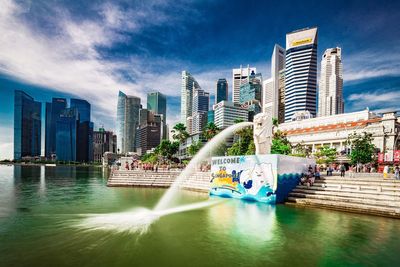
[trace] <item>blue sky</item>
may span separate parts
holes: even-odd
[[[13,130],[13,90],[22,88],[39,101],[50,101],[52,97],[78,97],[88,100],[92,105],[92,111],[95,127],[102,125],[113,130],[116,113],[116,101],[118,90],[141,97],[145,106],[146,92],[158,90],[168,95],[168,115],[170,125],[179,119],[180,98],[180,72],[185,69],[193,74],[204,89],[213,93],[216,80],[225,76],[231,85],[231,70],[241,64],[255,66],[264,78],[269,78],[271,53],[275,43],[285,46],[285,33],[309,26],[317,26],[319,30],[318,43],[318,61],[326,48],[340,46],[343,50],[345,108],[346,112],[368,108],[375,110],[394,108],[400,109],[400,1],[217,1],[182,1],[178,0],[170,1],[80,1],[40,0],[30,1],[0,0],[0,158],[10,158],[12,154]]]

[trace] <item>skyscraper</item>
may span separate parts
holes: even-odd
[[[201,89],[194,89],[193,96],[192,120],[191,134],[193,134],[201,132],[206,125],[207,123],[207,113],[209,109],[209,100],[210,98],[209,93]]]
[[[136,131],[139,125],[139,111],[141,107],[140,102],[140,98],[133,96],[128,96],[119,90],[117,110],[117,126],[116,124],[117,132],[117,146],[119,153],[135,152]]]
[[[159,92],[152,92],[147,94],[147,109],[155,114],[162,114],[164,117],[164,121],[166,121],[166,120],[167,100],[165,95]]]
[[[116,135],[111,131],[105,131],[104,128],[100,128],[98,131],[94,131],[93,134],[93,151],[94,158],[93,156],[95,162],[101,162],[105,152],[109,152],[116,153]]]
[[[138,128],[137,137],[138,142],[137,143],[137,147],[141,154],[145,153],[149,150],[156,147],[160,144],[163,134],[163,114],[156,114],[152,111],[147,109],[140,109],[140,123]]]
[[[317,86],[317,27],[298,30],[287,34],[286,37],[286,61],[285,84],[285,121],[289,121],[292,119],[296,112],[309,111],[312,116],[316,116],[316,104],[317,94],[316,90]]]
[[[341,52],[341,48],[337,47],[335,48],[331,48],[326,50],[322,58],[321,63],[321,74],[319,84],[319,97],[318,112],[318,116],[326,116],[340,114],[344,112],[343,87],[343,70]]]
[[[232,102],[235,103],[239,103],[240,101],[240,85],[244,83],[248,82],[248,76],[252,73],[256,73],[256,68],[250,68],[248,64],[247,68],[242,68],[241,64],[240,68],[231,70],[233,74],[232,81],[233,82],[232,89]]]
[[[56,152],[57,160],[66,161],[77,161],[78,132],[79,122],[79,116],[78,112],[76,108],[67,108],[62,111],[59,117],[56,122],[56,138],[55,136],[56,144]]]
[[[239,120],[248,121],[248,110],[245,108],[241,107],[241,105],[226,101],[221,101],[221,102],[215,105],[214,106],[214,110],[215,114],[214,118],[214,122],[217,127],[221,129],[224,129],[230,126],[235,124],[235,120]]]
[[[18,160],[23,157],[30,156],[32,157],[41,155],[41,103],[34,100],[31,96],[20,90],[15,90],[14,93],[14,159]]]
[[[248,81],[240,86],[240,104],[244,107],[248,109],[249,113],[249,121],[253,121],[254,115],[260,113],[262,109],[261,105],[262,97],[262,78],[261,73],[257,74],[252,73],[248,78]]]
[[[283,80],[281,78],[282,73],[285,69],[285,49],[277,44],[275,44],[271,60],[271,78],[264,82],[263,87],[264,96],[263,103],[263,108],[264,112],[270,113],[273,118],[277,118],[279,122],[284,122],[284,117],[278,111],[285,108],[281,106],[282,102],[278,100],[282,94],[281,90],[285,88],[282,85]]]
[[[61,114],[63,110],[67,108],[67,100],[64,98],[53,98],[51,103],[46,103],[45,132],[45,157],[51,160],[52,156],[56,154],[56,123]]]
[[[226,79],[224,78],[220,79],[219,78],[216,85],[215,98],[215,104],[219,103],[221,101],[227,101],[228,99],[228,84]]]
[[[78,119],[77,144],[76,157],[76,161],[83,162],[89,162],[93,161],[93,124],[91,121],[91,106],[89,102],[85,100],[79,99],[70,99],[70,107],[77,110],[76,111],[78,115]]]
[[[192,115],[193,99],[193,90],[196,89],[201,89],[201,88],[198,83],[195,79],[190,73],[186,71],[182,71],[181,92],[181,122],[186,125],[187,116],[188,117]]]

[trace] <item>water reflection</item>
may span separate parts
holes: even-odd
[[[223,205],[216,206],[210,209],[209,210],[209,224],[218,232],[224,232],[229,235],[232,235],[244,242],[255,243],[271,241],[273,238],[277,238],[276,233],[276,217],[275,206],[263,203],[239,201],[238,200],[230,199]]]

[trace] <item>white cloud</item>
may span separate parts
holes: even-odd
[[[379,90],[378,90],[361,93],[348,95],[346,102],[354,109],[361,109],[369,107],[373,109],[376,109],[380,112],[387,110],[400,109],[400,91],[396,90]]]
[[[13,159],[13,129],[4,126],[0,126],[0,160],[9,159]]]

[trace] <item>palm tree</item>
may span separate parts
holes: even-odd
[[[203,135],[208,141],[210,140],[216,135],[220,132],[220,130],[213,122],[209,122],[206,126],[203,131]]]
[[[179,141],[180,143],[184,143],[189,136],[189,134],[186,130],[186,126],[182,123],[177,123],[173,128],[172,132],[173,134],[173,139]]]

